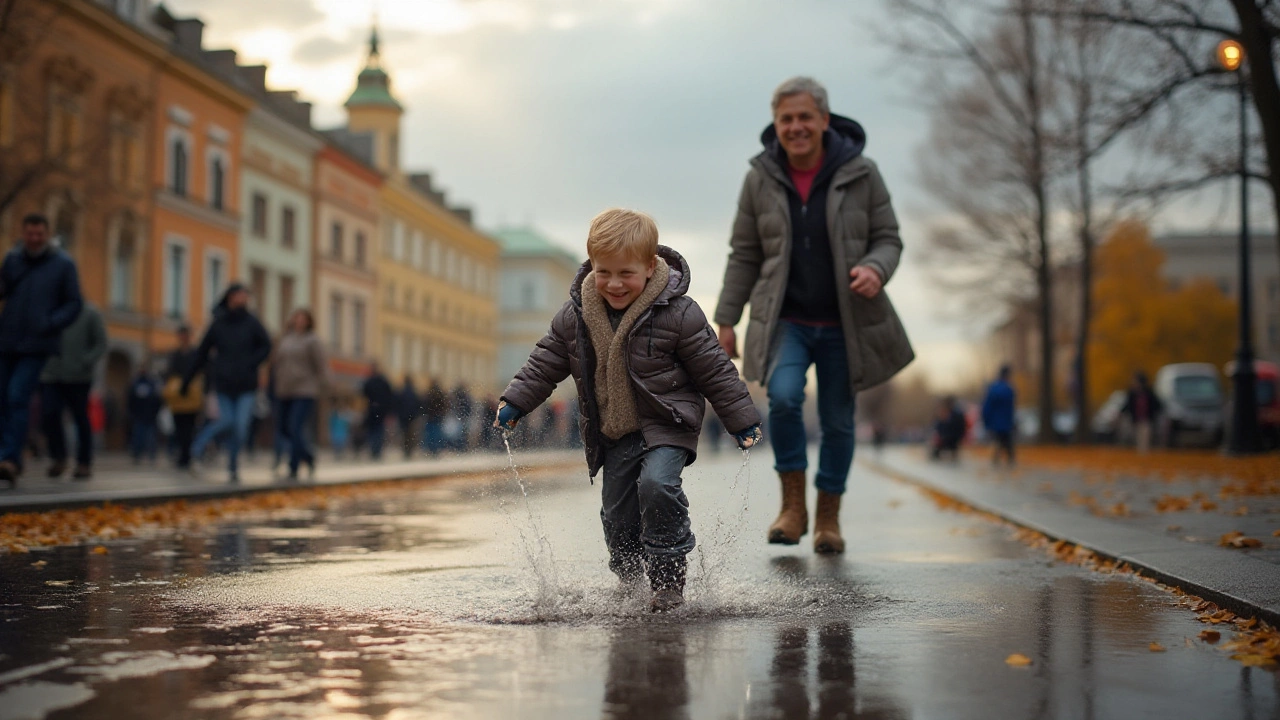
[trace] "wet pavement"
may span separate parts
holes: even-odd
[[[508,474],[486,480],[445,480],[393,495],[381,493],[323,510],[291,512],[106,544],[107,555],[82,547],[0,556],[0,718],[701,718],[1272,718],[1280,708],[1274,672],[1239,666],[1222,651],[1194,639],[1203,627],[1167,593],[1143,581],[1061,565],[1012,539],[1010,530],[975,517],[940,510],[915,489],[858,467],[842,514],[850,552],[839,558],[815,557],[807,545],[784,549],[761,542],[779,496],[766,452],[752,457],[745,471],[738,456],[704,457],[684,475],[700,547],[693,557],[687,607],[668,616],[649,615],[645,595],[619,595],[608,572],[598,516],[599,488],[587,484],[585,473],[541,472],[524,477],[528,497]],[[1005,665],[1012,652],[1032,658],[1030,668]]]

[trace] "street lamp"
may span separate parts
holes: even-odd
[[[1234,454],[1246,454],[1260,452],[1260,439],[1257,416],[1256,380],[1252,342],[1252,308],[1249,219],[1248,212],[1247,135],[1247,87],[1244,69],[1245,54],[1243,46],[1234,39],[1221,41],[1217,49],[1217,60],[1224,70],[1237,73],[1240,106],[1239,161],[1241,194],[1240,209],[1239,270],[1239,341],[1233,375],[1233,413],[1228,451]]]

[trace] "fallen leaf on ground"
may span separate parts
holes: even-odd
[[[1149,651],[1155,653],[1161,652],[1165,652],[1166,648],[1162,645],[1156,642],[1151,642],[1149,645]]]
[[[1238,654],[1232,656],[1232,659],[1238,661],[1246,667],[1251,667],[1271,665],[1276,664],[1276,660],[1266,655],[1256,654]]]
[[[1238,516],[1243,516],[1248,514],[1249,510],[1247,506],[1240,506],[1233,511],[1232,514]]]
[[[1015,667],[1022,667],[1032,665],[1033,661],[1028,657],[1019,653],[1015,653],[1008,656],[1005,661],[1007,665]]]
[[[1221,637],[1221,633],[1214,630],[1204,630],[1199,633],[1198,638],[1208,643],[1215,643],[1219,641]]]
[[[1177,525],[1167,525],[1167,531],[1172,532],[1177,532],[1181,530],[1183,526]]]
[[[37,569],[41,569],[47,566],[48,562],[44,560],[41,560],[30,564],[31,566]]]
[[[1262,546],[1262,542],[1254,538],[1246,537],[1241,531],[1232,531],[1221,536],[1218,544],[1221,546],[1239,549],[1248,548],[1257,548]]]
[[[1280,537],[1280,529],[1273,531],[1272,535],[1274,536],[1272,537]]]
[[[93,548],[91,552],[96,555],[105,555],[109,553],[109,549],[104,546],[99,545]]]

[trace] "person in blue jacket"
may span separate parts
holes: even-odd
[[[998,465],[1003,454],[1010,467],[1015,463],[1015,447],[1014,442],[1016,395],[1010,382],[1011,368],[1007,365],[1001,367],[997,379],[991,383],[986,392],[981,413],[983,425],[992,437],[995,445],[992,463]]]
[[[0,480],[13,486],[22,469],[22,453],[27,438],[30,402],[42,369],[49,357],[59,352],[61,332],[80,316],[83,305],[76,266],[69,256],[51,244],[47,217],[30,213],[22,219],[22,243],[6,254],[0,268],[0,301],[4,302],[0,315]]]

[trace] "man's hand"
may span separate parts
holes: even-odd
[[[738,433],[733,435],[740,449],[747,450],[760,442],[763,438],[763,436],[760,424],[756,424]]]
[[[850,290],[867,298],[873,298],[881,292],[883,281],[878,271],[868,266],[857,266],[850,270]]]
[[[500,401],[493,425],[493,427],[508,430],[514,430],[519,420],[525,414],[518,408],[509,404],[505,401]]]
[[[721,346],[731,359],[738,357],[737,349],[736,334],[733,326],[725,325],[719,325],[718,339]]]

